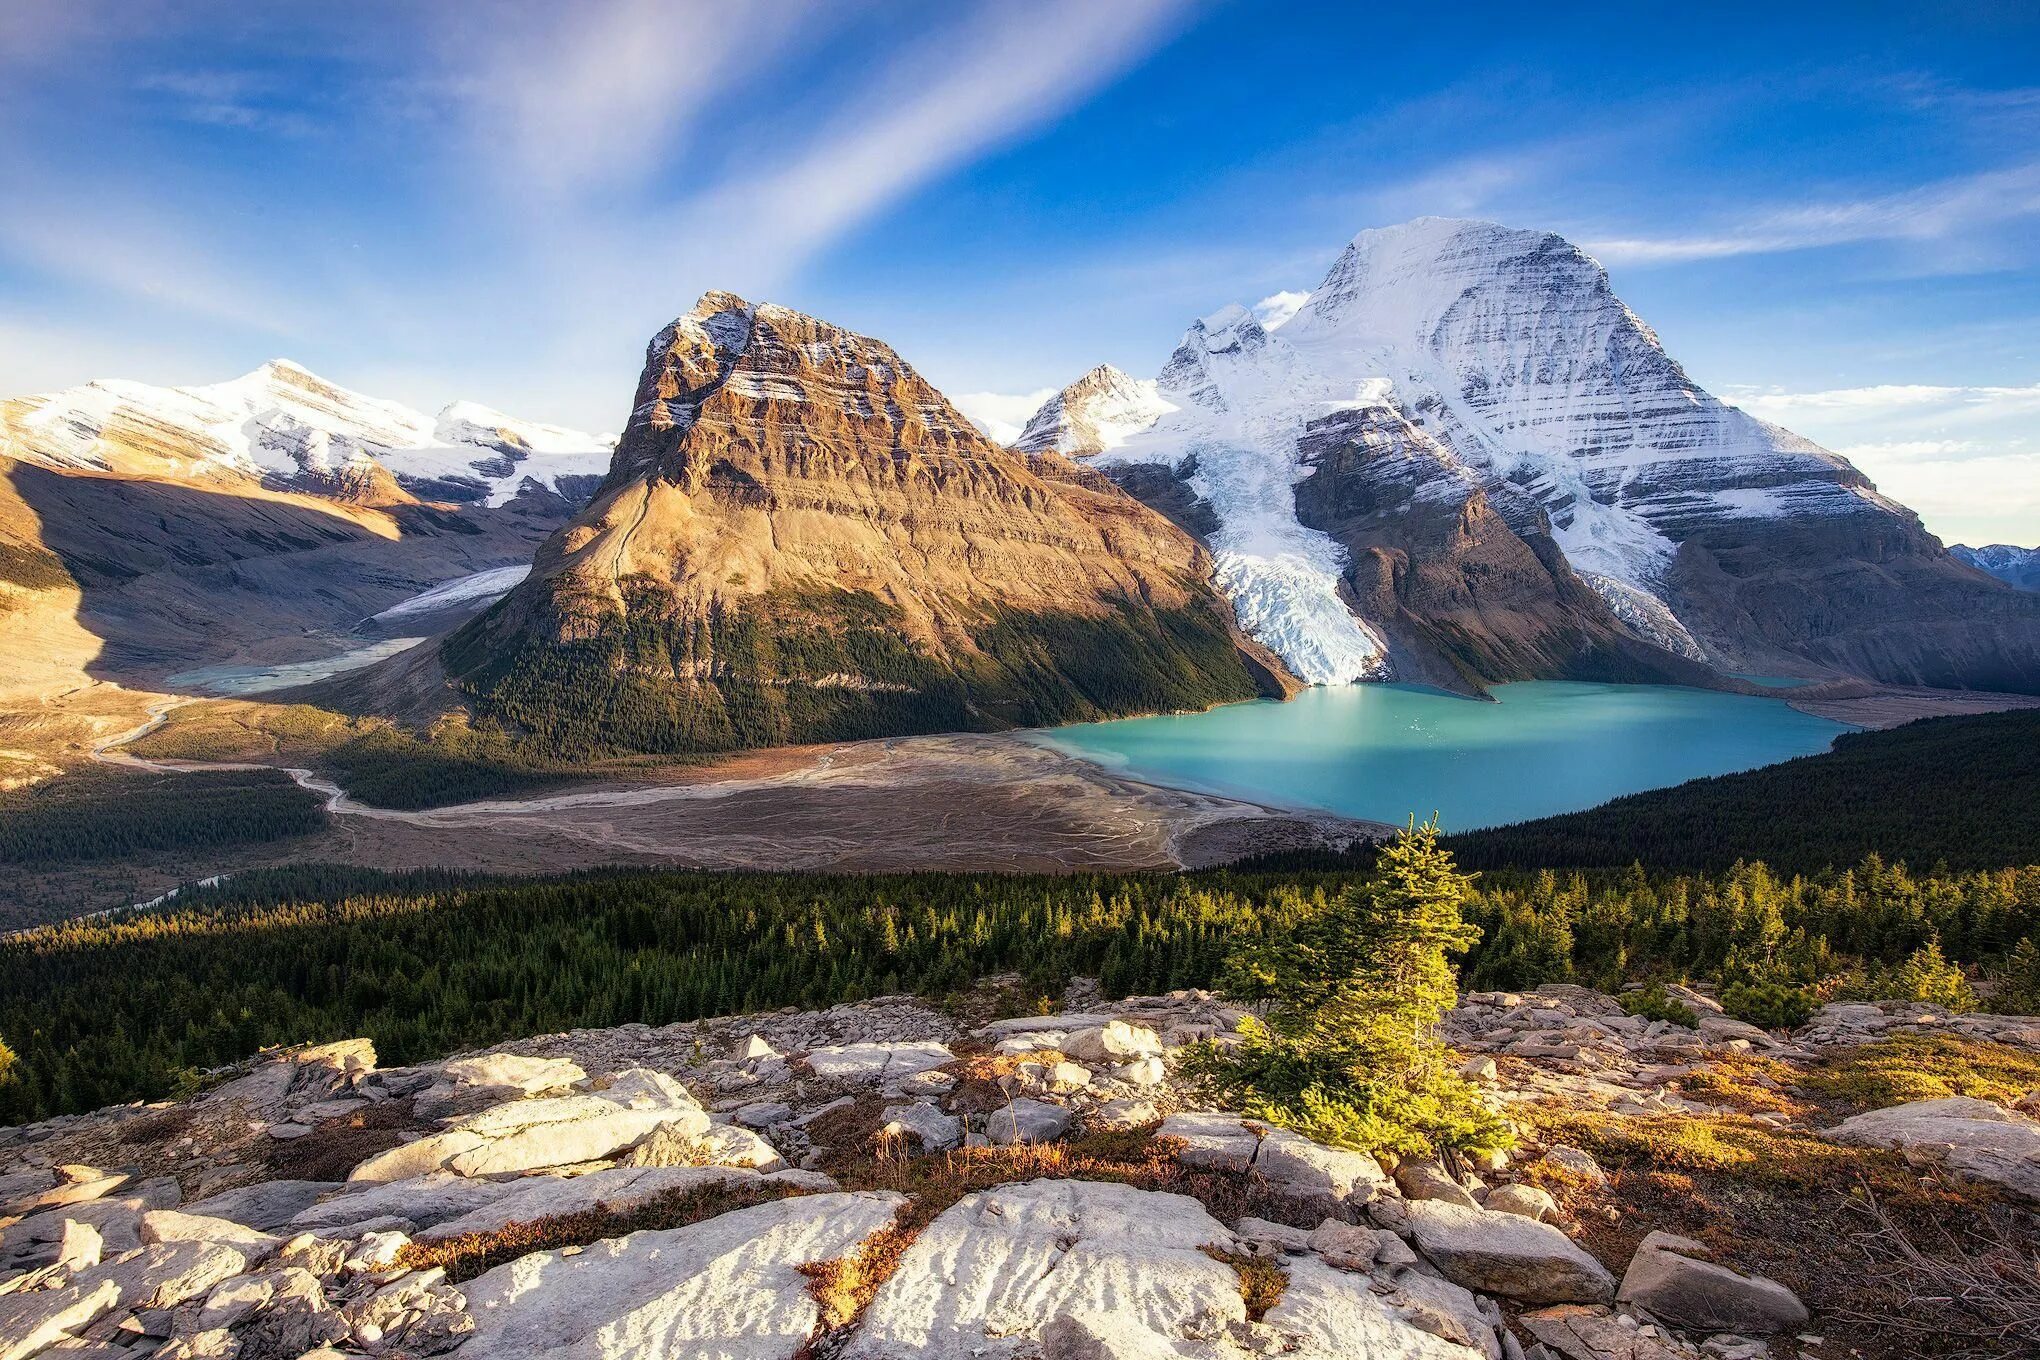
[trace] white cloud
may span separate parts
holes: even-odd
[[[1943,241],[2040,214],[2040,163],[2030,163],[1990,172],[1945,180],[1895,194],[1785,208],[1760,209],[1705,233],[1674,236],[1621,236],[1590,240],[1583,247],[1607,264],[1669,263],[1792,251],[1870,241]]]
[[[795,37],[811,41],[823,36],[846,9],[799,0],[733,5],[710,0],[588,0],[568,7],[534,3],[444,11],[443,41],[454,72],[479,68],[474,79],[449,81],[472,111],[474,143],[500,176],[516,187],[556,192],[649,178],[665,167],[701,124],[747,98],[746,88]]]
[[[1000,444],[1008,444],[1019,435],[1029,419],[1058,389],[1050,387],[1023,394],[1009,394],[990,392],[951,394],[951,403],[983,433]]]
[[[2040,543],[2040,386],[1959,386],[1924,384],[1882,385],[1796,392],[1769,389],[1727,388],[1725,399],[1842,453],[1866,473],[1882,491],[1917,511],[1930,529],[1948,541]]]
[[[1302,291],[1282,290],[1263,298],[1251,308],[1256,319],[1265,329],[1272,330],[1277,329],[1296,314],[1309,299],[1310,293]]]

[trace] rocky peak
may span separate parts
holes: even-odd
[[[1030,452],[1054,452],[1079,456],[1099,453],[1118,447],[1130,436],[1148,428],[1175,407],[1160,396],[1155,382],[1137,380],[1109,364],[1100,364],[1050,398],[1030,420],[1012,447]]]

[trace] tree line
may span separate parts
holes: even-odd
[[[415,1061],[535,1032],[639,1022],[658,1024],[782,1006],[819,1007],[896,991],[940,997],[991,973],[1018,972],[1046,996],[1074,975],[1097,976],[1114,996],[1212,984],[1228,955],[1265,933],[1314,917],[1366,875],[1349,871],[1037,876],[976,874],[838,875],[605,871],[533,880],[313,866],[256,871],[178,899],[175,910],[66,923],[0,941],[0,1037],[18,1056],[0,1091],[0,1123],[177,1092],[205,1071],[274,1044],[370,1035],[389,1062]],[[1785,877],[1753,862],[1719,874],[1486,872],[1465,889],[1463,916],[1480,933],[1461,963],[1462,980],[1476,987],[1524,987],[1563,979],[1605,986],[1652,978],[1734,980],[1806,993],[1895,974],[1929,945],[1982,980],[1995,979],[2040,935],[2040,866],[1972,873],[1918,872],[1874,858],[1845,871]]]

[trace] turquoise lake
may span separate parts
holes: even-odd
[[[1050,729],[1032,734],[1036,740],[1147,782],[1394,823],[1437,814],[1448,831],[1490,826],[1593,806],[1621,795],[1755,767],[1825,750],[1849,726],[1799,712],[1780,700],[1684,688],[1539,681],[1498,686],[1493,704],[1408,686],[1369,684],[1309,689],[1287,703],[1250,702],[1191,715],[1138,718]]]

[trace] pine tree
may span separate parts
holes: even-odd
[[[1436,824],[1413,824],[1382,850],[1373,876],[1303,914],[1292,927],[1242,949],[1229,966],[1225,986],[1236,995],[1269,1001],[1266,1019],[1243,1024],[1244,1044],[1201,1054],[1202,1070],[1222,1092],[1240,1101],[1248,1113],[1343,1146],[1403,1152],[1502,1146],[1507,1129],[1474,1090],[1451,1071],[1436,1027],[1456,999],[1455,977],[1447,956],[1465,952],[1479,936],[1460,914],[1472,886],[1439,843]]]

